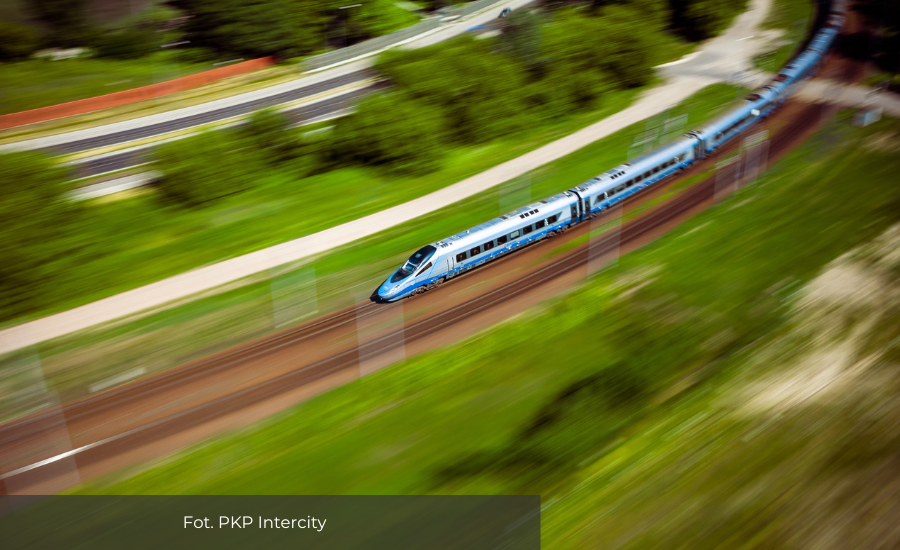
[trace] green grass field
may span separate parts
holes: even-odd
[[[66,400],[85,395],[90,385],[140,366],[148,372],[155,372],[273,331],[273,289],[294,285],[296,265],[275,272],[264,273],[207,296],[133,320],[126,320],[111,327],[100,327],[42,344],[35,350],[27,350],[24,358],[35,352],[40,356],[46,382]],[[369,292],[416,248],[482,222],[521,205],[519,201],[536,200],[573,186],[626,159],[635,135],[663,121],[661,116],[625,129],[545,166],[513,183],[528,185],[524,196],[519,192],[508,193],[506,184],[433,213],[302,263],[302,269],[315,271],[317,303],[313,308],[320,313],[353,304],[358,298],[357,294]],[[668,117],[688,114],[687,126],[698,123],[723,108],[736,92],[735,88],[725,85],[715,85],[700,92],[674,108]],[[254,224],[245,221],[246,225],[236,224],[231,228],[249,234]],[[18,354],[4,359],[6,364],[16,364],[24,357]],[[9,389],[27,381],[7,380],[3,383]],[[128,231],[128,216],[123,214],[121,231]],[[121,204],[128,207],[144,199],[135,199]],[[277,220],[264,222],[278,230]],[[122,259],[122,270],[129,270],[127,259]],[[265,220],[265,212],[260,211],[258,219]],[[96,282],[109,285],[110,278]]]
[[[170,80],[190,74],[214,68],[212,64],[190,64],[177,62],[166,52],[146,58],[135,60],[75,59],[54,61],[46,60],[33,60],[11,63],[0,63],[0,114],[4,114],[33,109],[111,93]]]
[[[773,361],[764,361],[770,346],[796,329],[796,294],[828,264],[852,248],[868,242],[900,219],[896,173],[900,163],[900,123],[888,119],[866,129],[850,128],[845,115],[773,167],[763,178],[651,245],[629,255],[541,313],[516,320],[449,348],[417,357],[316,398],[266,422],[213,441],[140,471],[125,472],[81,487],[78,492],[215,494],[541,493],[544,545],[555,548],[673,546],[771,548],[794,519],[779,499],[799,500],[810,507],[820,498],[806,491],[830,456],[851,444],[845,437],[824,437],[848,431],[839,414],[810,417],[805,410],[768,419],[732,414],[723,400],[740,398],[740,376],[771,374]],[[871,465],[881,451],[865,449],[855,453],[852,464]],[[882,340],[896,339],[897,325],[890,325]],[[813,437],[818,447],[809,455],[803,451]],[[859,185],[858,174],[866,174],[866,185]]]

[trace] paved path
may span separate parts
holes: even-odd
[[[414,200],[314,234],[181,274],[70,310],[0,331],[0,354],[69,334],[217,287],[283,264],[309,257],[352,242],[445,207],[535,169],[648,117],[664,111],[703,88],[728,77],[738,68],[749,65],[749,59],[765,46],[765,41],[749,38],[768,13],[772,0],[753,0],[750,9],[739,17],[728,31],[704,45],[700,53],[683,62],[670,64],[662,69],[670,81],[647,92],[632,106],[603,120],[535,150],[452,185]],[[597,174],[611,167],[597,166]]]
[[[884,113],[894,117],[900,118],[900,95],[890,92],[881,92],[861,86],[848,86],[829,80],[816,80],[807,82],[793,97],[805,100],[830,103],[850,107],[881,107]]]

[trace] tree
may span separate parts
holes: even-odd
[[[438,108],[446,115],[447,133],[460,143],[482,142],[513,132],[526,125],[532,114],[527,112],[524,93],[527,77],[521,65],[506,56],[493,53],[491,42],[464,36],[439,46],[410,51],[387,52],[378,62],[378,69],[390,77],[396,87],[415,99]]]
[[[694,40],[702,40],[713,36],[722,30],[733,17],[744,9],[746,5],[746,0],[669,0],[673,17],[673,26],[689,39]]]
[[[12,61],[26,59],[38,48],[38,37],[30,28],[12,23],[0,21],[0,61]]]
[[[156,166],[163,174],[157,185],[163,197],[176,204],[191,207],[196,207],[251,188],[259,184],[260,162],[256,152],[252,150],[249,143],[231,129],[210,131],[159,146],[154,152]]]
[[[179,0],[175,5],[191,15],[185,28],[194,47],[207,47],[219,51],[254,57],[272,55],[283,58],[299,55],[309,40],[308,34],[311,30],[304,19],[305,11],[301,10],[299,2],[290,0],[258,0],[250,3],[245,0]]]
[[[63,47],[72,47],[83,46],[90,41],[90,27],[87,20],[86,9],[86,0],[34,0],[31,5],[34,13],[47,27],[46,39],[49,45]]]
[[[34,310],[44,303],[44,291],[61,276],[58,259],[74,252],[77,246],[72,240],[79,207],[64,198],[69,173],[45,154],[33,152],[17,152],[0,155],[0,228],[0,319],[9,320]]]
[[[381,167],[396,173],[420,174],[434,169],[438,166],[442,152],[443,121],[440,111],[397,93],[375,95],[364,100],[355,113],[339,120],[334,131],[333,144],[333,154],[341,161]]]
[[[291,122],[287,115],[280,111],[271,108],[261,110],[254,113],[240,131],[252,143],[254,148],[263,152],[266,160],[272,164],[276,164],[297,159],[303,154],[304,144],[301,129],[291,127]]]
[[[521,63],[533,73],[537,73],[542,63],[541,24],[540,17],[532,10],[520,9],[514,11],[502,21],[502,31],[498,41],[500,48],[508,53],[514,59]]]
[[[153,54],[159,49],[160,41],[157,34],[151,29],[136,27],[130,27],[125,29],[105,33],[96,38],[93,45],[98,56],[119,59],[134,59]]]

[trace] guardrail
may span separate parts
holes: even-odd
[[[445,15],[424,21],[389,34],[326,53],[311,57],[303,61],[303,70],[315,70],[362,56],[380,51],[439,28],[442,20],[452,17],[456,19],[465,17],[499,2],[502,0],[478,0],[448,11]]]

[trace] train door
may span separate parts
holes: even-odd
[[[590,197],[587,197],[583,199],[583,214],[585,219],[589,218],[591,214],[590,201]]]
[[[585,215],[583,201],[581,195],[573,191],[576,199],[575,203],[571,206],[572,216],[572,224],[577,223],[583,220]]]
[[[695,141],[694,146],[694,160],[702,160],[705,156],[705,141],[698,133],[694,132],[690,132],[686,135],[693,137]]]

